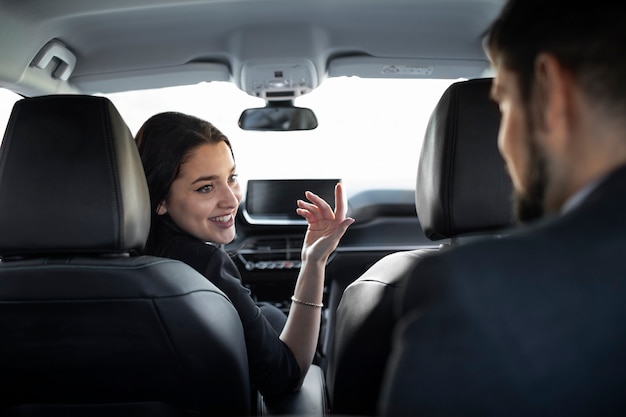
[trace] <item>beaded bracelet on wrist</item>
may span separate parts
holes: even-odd
[[[321,308],[323,307],[323,303],[313,303],[299,300],[294,296],[292,296],[291,299],[294,302],[298,304],[304,305],[312,307]]]

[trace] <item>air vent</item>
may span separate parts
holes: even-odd
[[[300,254],[303,242],[303,238],[289,237],[274,237],[272,238],[264,238],[247,241],[237,252],[237,255],[248,270],[259,269],[296,269],[300,267]]]

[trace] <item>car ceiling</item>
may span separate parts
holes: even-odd
[[[0,85],[26,95],[66,92],[107,92],[218,80],[231,80],[244,89],[246,70],[258,64],[281,65],[304,63],[311,65],[314,88],[326,77],[343,75],[453,78],[479,76],[489,67],[481,43],[483,32],[501,8],[503,0],[167,0],[39,0],[0,0]],[[54,59],[45,69],[34,66],[34,60],[49,41],[55,41],[75,58],[68,80],[59,79],[54,67],[60,63]],[[405,72],[397,75],[382,72],[381,67],[390,65],[403,65],[407,68],[428,68],[428,71]]]

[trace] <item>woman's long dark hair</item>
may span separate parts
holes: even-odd
[[[150,195],[151,217],[151,228],[146,247],[144,253],[158,255],[156,252],[158,235],[162,228],[178,229],[167,214],[162,216],[157,215],[157,207],[168,197],[171,185],[178,175],[182,165],[194,149],[201,145],[225,142],[233,153],[232,148],[229,140],[223,133],[208,121],[189,115],[177,112],[165,112],[154,115],[145,122],[139,130],[135,139],[143,165],[147,180]]]

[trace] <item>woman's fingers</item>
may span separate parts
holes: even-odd
[[[341,183],[337,183],[335,187],[335,215],[340,219],[346,218],[347,210],[347,206],[345,197],[343,187]]]
[[[306,190],[305,194],[306,198],[312,203],[312,205],[316,207],[317,211],[321,216],[321,218],[328,219],[333,219],[334,215],[333,211],[330,205],[322,198],[316,194]]]
[[[316,222],[322,220],[336,220],[341,222],[346,219],[347,207],[344,191],[340,182],[335,187],[335,210],[321,197],[309,191],[305,191],[305,196],[311,201],[297,200],[297,213],[306,219],[310,222]]]
[[[313,221],[315,222],[323,218],[321,212],[317,206],[308,202],[302,200],[298,200],[297,203],[298,207],[296,211],[300,215],[304,217],[309,221]]]
[[[330,220],[334,219],[334,214],[332,209],[328,203],[323,199],[317,195],[309,191],[305,191],[305,196],[311,201],[298,200],[297,204],[300,209],[306,210],[313,215],[319,220],[325,219]]]
[[[301,208],[297,208],[296,210],[297,214],[303,217],[310,223],[314,223],[318,221],[317,217],[312,213],[309,210]]]

